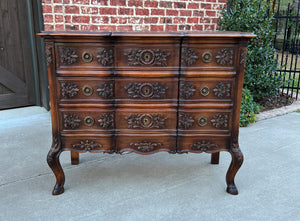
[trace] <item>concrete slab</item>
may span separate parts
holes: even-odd
[[[300,220],[300,160],[300,114],[292,113],[258,122],[246,128],[240,128],[240,145],[245,157],[244,163],[236,177],[236,182],[240,193],[237,197],[226,193],[225,175],[231,159],[228,153],[221,153],[219,165],[210,165],[210,155],[204,154],[170,155],[166,153],[160,153],[148,156],[142,156],[134,154],[117,155],[85,154],[80,155],[81,163],[75,166],[70,164],[69,152],[63,152],[60,159],[66,175],[65,193],[58,196],[52,196],[51,191],[55,181],[54,177],[46,162],[46,155],[51,144],[51,131],[50,114],[42,108],[35,107],[15,110],[0,111],[0,139],[2,143],[0,150],[0,220],[103,220],[107,221],[158,220],[166,221],[171,220],[265,220]]]

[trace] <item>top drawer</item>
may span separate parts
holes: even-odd
[[[56,65],[57,69],[75,70],[97,70],[102,69],[111,70],[114,66],[114,51],[113,46],[109,43],[103,44],[105,43],[56,43]]]

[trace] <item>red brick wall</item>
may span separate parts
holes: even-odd
[[[46,31],[79,30],[110,31],[172,31],[195,30],[216,30],[220,7],[225,5],[228,0],[169,0],[165,1],[157,0],[42,0],[45,29]]]

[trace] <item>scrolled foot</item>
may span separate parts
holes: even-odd
[[[234,195],[238,195],[238,190],[236,186],[234,185],[228,185],[226,191],[231,194]]]
[[[52,195],[59,195],[63,193],[64,191],[64,187],[56,184],[54,187],[53,192],[52,190]]]

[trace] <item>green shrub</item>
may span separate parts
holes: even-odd
[[[253,123],[256,121],[257,117],[255,114],[259,113],[259,106],[254,100],[253,102],[253,97],[251,93],[248,89],[243,89],[242,98],[241,110],[240,115],[240,126],[243,127],[247,126],[248,124]]]
[[[272,14],[268,15],[267,11],[269,6],[267,0],[232,0],[228,2],[233,6],[229,9],[223,8],[221,16],[218,20],[219,29],[222,30],[231,31],[252,32],[258,36],[250,41],[248,47],[247,61],[245,70],[244,87],[250,90],[253,96],[255,101],[257,101],[266,96],[273,96],[278,94],[279,89],[283,82],[281,76],[276,73],[277,65],[277,61],[274,55],[276,52],[273,46],[274,30]]]

